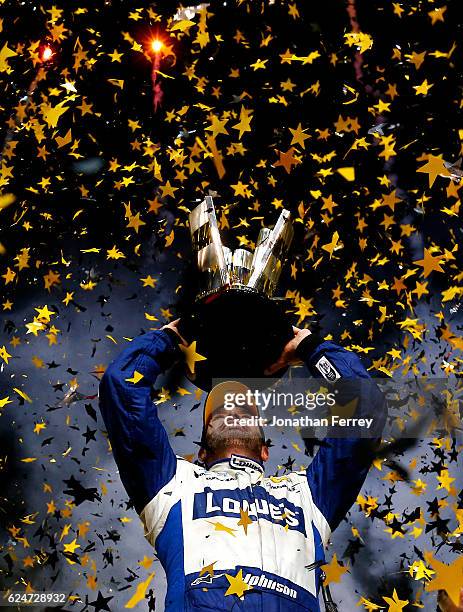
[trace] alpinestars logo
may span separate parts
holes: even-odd
[[[196,586],[200,584],[211,584],[214,580],[226,575],[225,572],[224,573],[216,574],[208,574],[197,578],[193,581],[191,582],[191,586]]]
[[[332,363],[328,360],[326,356],[322,356],[317,362],[315,366],[325,379],[331,382],[333,382],[341,378],[341,376]]]

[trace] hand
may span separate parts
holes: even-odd
[[[459,604],[457,608],[447,594],[447,592],[443,590],[439,591],[437,603],[439,608],[442,612],[463,612],[463,586],[460,591]]]
[[[180,321],[180,318],[177,319],[163,326],[161,329],[168,329],[166,328],[173,330],[177,335],[179,339],[184,346],[188,346],[188,344],[184,338],[181,335],[179,331],[177,326]]]
[[[286,344],[278,360],[275,362],[264,371],[264,374],[270,375],[290,365],[294,365],[302,362],[300,358],[296,354],[296,349],[300,342],[306,337],[312,333],[307,329],[301,329],[293,326],[294,337]]]

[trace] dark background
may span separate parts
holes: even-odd
[[[188,212],[210,190],[215,193],[223,235],[233,249],[247,239],[251,248],[262,224],[274,224],[282,205],[292,211],[297,235],[280,287],[294,324],[320,326],[322,333],[361,353],[376,374],[458,376],[461,368],[459,183],[438,176],[430,189],[426,173],[417,172],[432,154],[454,163],[461,154],[461,31],[454,2],[398,4],[400,17],[391,2],[332,2],[211,2],[206,14],[195,14],[189,33],[171,30],[177,7],[170,3],[136,4],[132,2],[2,3],[1,47],[15,52],[2,69],[1,121],[3,141],[0,193],[15,195],[14,203],[0,210],[2,345],[12,358],[0,358],[0,399],[10,399],[0,410],[1,450],[0,454],[2,545],[0,565],[2,588],[66,589],[82,598],[71,609],[101,609],[100,596],[111,597],[109,609],[119,610],[154,569],[153,596],[162,611],[163,575],[158,563],[139,565],[152,552],[118,479],[95,398],[100,374],[129,338],[165,323],[179,312],[181,301],[191,290]],[[418,594],[425,580],[414,581],[407,569],[427,551],[449,564],[461,550],[455,531],[462,506],[460,476],[447,491],[436,479],[445,468],[456,478],[458,442],[428,440],[372,470],[362,495],[375,497],[379,506],[367,518],[357,504],[334,538],[333,552],[352,569],[333,590],[343,610],[353,610],[361,596],[380,605],[396,588],[401,600],[423,597],[425,609],[433,609],[435,594]],[[202,397],[178,374],[157,385],[163,417],[178,454],[195,453]],[[286,433],[275,441],[269,473],[308,464],[301,440]],[[212,114],[228,121],[216,140],[226,172],[222,179],[196,139],[207,145]],[[154,110],[149,43],[154,36],[162,38],[171,52],[161,57],[159,81],[163,96]],[[294,148],[300,161],[289,173],[275,162],[291,147],[292,132],[300,123],[311,138]],[[362,55],[343,38],[355,28],[353,18],[374,43]],[[432,247],[444,270],[425,277],[418,261]],[[27,327],[45,304],[54,313],[35,335]],[[43,112],[63,102],[68,108],[54,127],[47,125]],[[242,107],[252,111],[251,130],[240,137],[236,129]],[[395,156],[381,157],[385,144],[372,133],[376,128],[395,145]],[[25,95],[41,66],[45,70],[26,106]],[[312,63],[280,58],[288,50],[301,59],[319,51]],[[48,43],[55,53],[47,65],[40,64],[40,53]],[[195,41],[203,18],[209,41],[202,47]],[[341,248],[330,254],[321,247],[331,242],[337,231]],[[336,171],[344,167],[355,168],[355,181],[349,182]],[[343,129],[338,116],[357,120],[358,127]],[[415,92],[424,79],[433,86],[425,97]],[[398,201],[392,210],[382,199],[395,190]],[[443,19],[432,22],[430,11],[446,6]],[[249,198],[234,193],[238,182],[248,186]],[[422,64],[418,69],[409,59],[425,51]],[[427,489],[417,496],[416,479],[426,481]],[[157,280],[154,288],[142,286],[148,274]],[[64,549],[74,538],[79,546],[73,553]],[[71,130],[71,142],[59,147],[60,140]],[[368,148],[349,150],[359,138]],[[265,69],[252,69],[256,60],[266,60]],[[395,83],[398,94],[393,100],[387,92]],[[122,54],[120,62],[110,60],[115,49]],[[319,81],[319,94],[305,91]],[[113,246],[125,257],[111,259]],[[338,207],[324,205],[330,194]],[[57,280],[47,289],[51,270]],[[398,466],[404,479],[395,482]],[[288,78],[293,91],[283,91]],[[158,211],[148,210],[157,198]],[[416,287],[427,282],[422,296]],[[380,112],[379,101],[391,106]]]

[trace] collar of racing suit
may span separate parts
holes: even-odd
[[[248,457],[232,454],[231,457],[218,460],[207,466],[208,471],[221,472],[245,472],[250,476],[253,482],[257,482],[264,474],[264,468],[262,463]]]

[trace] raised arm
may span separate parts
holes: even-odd
[[[151,399],[151,388],[159,374],[172,365],[180,353],[176,339],[176,333],[171,328],[146,333],[132,340],[129,344],[108,367],[103,376],[99,388],[99,405],[111,444],[122,482],[137,512],[140,513],[146,505],[175,474],[176,466],[176,457],[169,443],[168,436],[158,417],[157,410]]]
[[[373,429],[374,433],[370,438],[362,438],[357,435],[358,431],[351,430],[346,434],[352,437],[329,437],[324,440],[307,471],[308,482],[315,505],[319,508],[327,521],[332,532],[337,527],[355,501],[368,473],[373,457],[372,451],[379,440],[386,420],[385,398],[357,355],[331,342],[319,342],[316,337],[308,336],[297,347],[296,354],[303,360],[313,376],[319,377],[336,384],[339,390],[338,403],[342,405],[353,399],[356,405],[354,417],[374,417]]]
[[[307,471],[308,482],[314,503],[324,516],[331,532],[336,528],[354,502],[364,482],[372,462],[374,448],[379,440],[386,420],[385,399],[377,385],[368,373],[357,355],[331,342],[323,341],[316,335],[307,330],[294,327],[294,337],[285,347],[278,361],[268,368],[266,374],[270,375],[289,365],[304,362],[314,377],[321,378],[328,383],[337,385],[337,403],[344,406],[351,400],[356,407],[354,417],[374,417],[373,427],[375,439],[359,437],[357,429],[343,429],[344,437],[333,437],[325,438]],[[325,541],[329,536],[327,529],[323,528]]]

